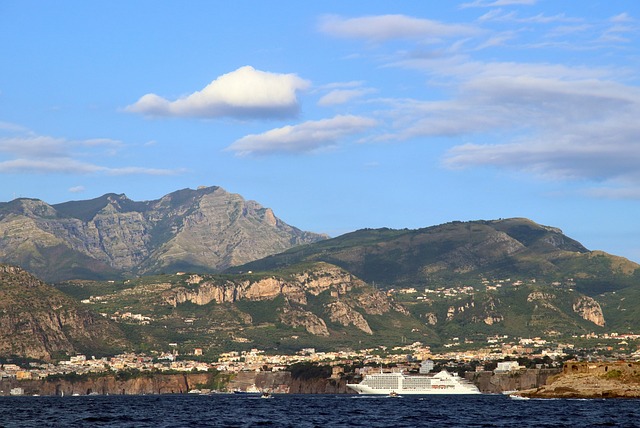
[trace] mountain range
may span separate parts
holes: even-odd
[[[624,258],[597,251],[590,251],[581,244],[565,235],[558,228],[540,225],[524,217],[486,221],[455,222],[414,230],[364,229],[313,244],[300,246],[239,266],[228,269],[230,273],[246,271],[267,271],[306,261],[321,261],[337,265],[366,281],[386,289],[407,286],[430,286],[439,285],[452,286],[484,279],[516,278],[523,280],[534,278],[550,283],[570,278],[577,283],[578,288],[589,294],[622,288],[639,279],[639,265]]]
[[[226,350],[256,347],[291,352],[306,347],[326,349],[397,345],[399,341],[420,341],[438,348],[460,337],[470,343],[494,335],[570,338],[592,332],[633,332],[640,323],[640,266],[624,258],[590,250],[555,227],[541,225],[524,218],[455,222],[414,230],[364,229],[333,238],[299,230],[278,220],[269,209],[215,187],[174,192],[156,201],[134,202],[122,195],[109,194],[97,199],[53,205],[27,198],[0,204],[0,261],[22,267],[4,266],[0,280],[5,304],[0,320],[5,331],[25,336],[23,348],[14,347],[9,337],[0,337],[0,356],[9,353],[44,357],[86,349],[166,350],[169,343],[177,343],[182,353],[199,346],[209,356]],[[54,288],[25,273],[25,269],[57,283]],[[105,337],[102,348],[93,340],[98,333]],[[54,332],[50,325],[63,326]]]
[[[182,270],[213,272],[264,257],[298,245],[325,239],[324,235],[302,231],[285,223],[274,215],[273,211],[253,201],[246,201],[239,195],[229,193],[219,187],[202,187],[195,190],[185,189],[171,193],[157,200],[140,202],[128,199],[125,195],[107,194],[95,199],[49,205],[41,200],[21,198],[0,205],[0,262],[20,266],[46,281],[53,282],[70,279],[87,279],[116,278]]]

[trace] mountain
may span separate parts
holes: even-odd
[[[408,286],[456,285],[486,279],[516,278],[525,280],[533,277],[550,283],[572,278],[578,289],[590,295],[625,287],[635,280],[634,274],[640,266],[626,259],[597,251],[590,251],[578,242],[564,235],[560,229],[541,225],[523,218],[486,221],[454,222],[416,230],[365,229],[312,244],[300,246],[272,256],[229,269],[229,273],[247,271],[267,271],[306,261],[322,261],[337,265],[368,282],[387,289]]]
[[[225,351],[257,348],[291,353],[310,346],[322,350],[391,346],[419,341],[441,350],[488,345],[487,338],[496,335],[525,338],[540,337],[569,341],[592,332],[633,332],[640,323],[640,266],[623,258],[588,249],[559,230],[522,218],[488,221],[456,222],[415,230],[366,229],[290,249],[218,274],[190,263],[191,269],[171,269],[172,273],[96,281],[66,281],[55,285],[57,289],[83,303],[86,309],[106,315],[118,324],[135,350],[169,351],[176,348],[182,355],[200,347],[210,357]],[[210,210],[201,215],[202,205],[222,196],[203,189],[177,194],[199,200],[192,213],[171,216],[158,208],[160,201],[138,203],[106,194],[104,198],[118,215],[110,218],[102,202],[96,200],[42,208],[37,221],[23,215],[23,225],[46,224],[42,219],[48,217],[92,225],[119,220],[121,233],[110,241],[127,249],[132,237],[151,236],[164,244],[157,247],[165,251],[185,229],[192,233],[181,238],[182,250],[200,258],[186,237],[196,240],[193,222],[212,224]],[[136,221],[125,222],[126,216],[152,218],[156,227],[173,232],[161,239],[150,230],[137,235],[131,231]],[[164,197],[164,205],[174,204],[174,212],[195,204]],[[19,328],[22,315],[11,318],[2,328],[11,332]],[[161,219],[182,219],[173,230]],[[12,209],[24,210],[24,200],[14,201]],[[25,275],[27,285],[34,279]],[[27,299],[38,301],[36,294]]]
[[[69,279],[101,279],[184,270],[214,272],[283,251],[293,246],[320,241],[327,236],[302,231],[276,218],[272,210],[252,201],[246,201],[239,195],[229,193],[219,187],[201,187],[196,190],[186,189],[171,193],[158,200],[139,202],[128,199],[125,195],[108,194],[92,200],[74,201],[52,205],[36,199],[17,199],[7,203],[0,203],[0,262],[20,266],[47,281],[53,282]]]
[[[626,259],[598,251],[591,251],[556,228],[540,225],[523,217],[488,221],[454,222],[416,230],[365,229],[316,243],[293,248],[279,254],[229,269],[228,273],[275,271],[300,263],[322,262],[331,263],[375,286],[394,294],[398,302],[406,307],[413,317],[430,326],[442,341],[456,336],[476,338],[494,334],[504,334],[521,337],[578,335],[593,331],[634,332],[640,323],[640,266]]]
[[[292,353],[308,347],[324,350],[363,348],[383,346],[393,347],[403,343],[423,342],[438,350],[475,343],[487,345],[487,337],[492,336],[561,338],[565,340],[592,332],[627,331],[602,308],[600,296],[592,297],[576,290],[571,282],[547,283],[531,278],[526,281],[511,279],[479,281],[465,285],[427,289],[416,287],[385,292],[337,266],[323,262],[304,262],[268,272],[246,272],[242,274],[179,274],[148,276],[119,282],[73,281],[56,285],[60,290],[86,303],[91,309],[105,314],[120,323],[140,349],[169,350],[169,343],[176,343],[181,355],[201,347],[208,356],[231,350],[265,349]],[[630,325],[637,325],[639,320],[636,314],[628,313]],[[626,302],[633,309],[634,302]]]
[[[114,353],[130,345],[119,327],[105,318],[83,307],[80,303],[15,266],[0,265],[0,357],[16,356],[47,360],[65,355],[87,352],[93,355]]]
[[[429,326],[414,317],[391,297],[335,265],[318,262],[298,265],[276,272],[235,275],[203,274],[179,274],[148,276],[117,283],[86,281],[74,281],[56,285],[61,291],[87,302],[87,306],[116,320],[142,345],[158,350],[169,350],[168,343],[178,343],[180,353],[190,353],[195,348],[203,348],[208,355],[235,349],[251,348],[272,349],[294,353],[307,346],[325,350],[360,346],[397,345],[401,337],[411,341],[438,341],[437,336]]]

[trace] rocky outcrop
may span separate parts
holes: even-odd
[[[284,324],[295,328],[297,327],[301,327],[311,334],[318,336],[329,336],[330,334],[325,321],[313,313],[299,308],[284,308],[279,317],[280,322]]]
[[[120,350],[128,344],[118,327],[106,319],[83,308],[72,299],[17,267],[0,265],[0,355],[7,356],[15,355],[37,359],[49,360],[56,356],[73,354],[77,352],[111,352]]]
[[[306,293],[316,296],[322,292],[330,289],[335,296],[343,295],[354,288],[364,287],[365,283],[342,269],[325,263],[318,263],[311,269],[306,269],[301,273],[288,278],[267,277],[253,280],[221,281],[200,279],[197,283],[197,287],[178,287],[164,292],[162,296],[164,301],[174,306],[188,301],[200,305],[205,305],[213,301],[217,303],[234,302],[241,300],[271,300],[278,296],[282,295],[292,302],[303,305],[307,303]],[[387,313],[391,308],[388,298],[384,298],[384,293],[380,293],[383,298],[377,295],[373,301],[365,300],[367,313]],[[195,284],[194,280],[190,278],[190,284]]]
[[[602,327],[605,326],[605,321],[603,313],[600,304],[594,299],[588,296],[581,296],[576,299],[573,305],[574,312],[578,313],[582,318],[595,324]]]
[[[530,293],[527,297],[527,302],[541,301],[545,301],[555,299],[556,297],[554,294],[541,292],[542,291],[537,291]]]
[[[331,321],[345,326],[353,325],[363,332],[371,335],[373,333],[369,325],[362,315],[354,309],[343,302],[337,300],[336,302],[330,303],[325,306],[326,310]]]
[[[76,201],[53,205],[34,199],[19,199],[0,205],[0,262],[19,265],[46,280],[55,281],[79,278],[97,279],[105,276],[144,274],[191,268],[207,271],[215,271],[241,264],[283,251],[293,246],[322,240],[325,236],[301,231],[279,220],[272,211],[253,201],[246,201],[239,195],[229,193],[218,187],[204,187],[196,190],[186,189],[169,194],[158,200],[141,202],[132,201],[124,195],[108,194],[92,200]]]
[[[518,391],[541,387],[553,376],[557,375],[561,369],[527,369],[511,373],[494,373],[490,371],[472,372],[465,373],[465,378],[475,384],[483,393],[498,394],[508,391]]]
[[[430,325],[437,325],[438,321],[437,315],[435,313],[431,312],[426,314],[425,315],[426,323]]]
[[[274,276],[254,279],[222,280],[204,276],[190,276],[186,281],[189,286],[171,288],[161,292],[163,301],[175,307],[186,302],[202,305],[212,303],[234,303],[242,300],[259,301],[272,301],[281,296],[287,302],[278,315],[279,321],[288,326],[303,328],[311,334],[325,336],[330,334],[327,324],[329,322],[345,326],[353,326],[368,334],[374,334],[364,315],[382,315],[394,311],[409,317],[409,312],[385,294],[368,286],[362,281],[340,268],[326,263],[319,262],[297,273],[281,277]],[[307,308],[309,299],[326,291],[330,301],[324,304],[322,313],[315,313]]]
[[[577,362],[565,362],[562,373],[549,379],[548,383],[537,388],[518,392],[518,395],[535,398],[640,398],[640,363],[634,362],[601,362],[597,363]]]

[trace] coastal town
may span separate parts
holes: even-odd
[[[413,370],[423,361],[435,362],[438,366],[452,370],[502,373],[517,372],[529,368],[548,369],[555,368],[559,370],[567,359],[590,361],[640,361],[639,334],[598,334],[592,333],[579,338],[601,344],[591,348],[581,348],[572,343],[553,342],[542,338],[511,338],[507,336],[491,336],[486,338],[485,346],[473,348],[463,340],[455,338],[444,346],[446,352],[433,352],[430,347],[419,342],[390,348],[382,346],[368,349],[324,352],[311,348],[305,348],[291,355],[269,353],[256,348],[240,351],[230,351],[222,353],[213,361],[205,361],[202,356],[204,350],[197,348],[187,354],[180,354],[176,343],[169,344],[167,352],[149,354],[130,353],[98,358],[94,356],[78,355],[56,362],[24,362],[18,364],[5,360],[0,369],[1,380],[29,381],[66,378],[71,379],[92,376],[116,375],[120,373],[155,374],[199,373],[220,372],[233,376],[245,372],[283,372],[293,365],[301,363],[328,366],[332,367],[331,377],[338,379],[345,374],[345,367],[355,368],[352,374],[363,375],[376,368],[384,367],[388,370]],[[15,387],[8,391],[0,391],[0,395],[22,395],[21,387]]]

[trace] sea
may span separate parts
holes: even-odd
[[[520,427],[640,427],[640,400],[632,399],[581,400],[575,399],[545,399],[515,400],[503,395],[447,396],[403,396],[399,397],[350,395],[311,395],[277,394],[268,400],[260,397],[228,394],[199,395],[185,394],[181,395],[36,397],[0,397],[0,427],[258,427]]]

